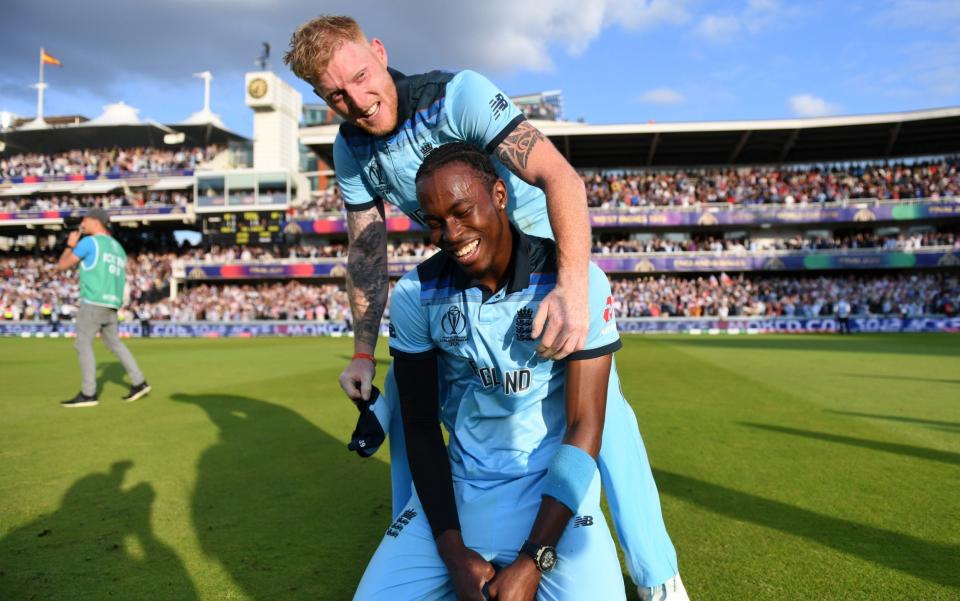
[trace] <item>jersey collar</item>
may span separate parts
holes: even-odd
[[[410,96],[410,89],[409,80],[407,76],[398,70],[388,67],[388,72],[393,80],[397,90],[397,127],[411,116],[412,112],[412,102]],[[391,132],[387,137],[391,136],[395,132]]]

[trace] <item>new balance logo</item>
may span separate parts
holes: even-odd
[[[574,521],[574,528],[592,526],[594,523],[592,516],[577,516]]]
[[[417,512],[411,509],[406,509],[387,530],[386,535],[396,538],[407,524],[409,524],[411,520],[417,516]]]
[[[499,93],[488,103],[493,113],[493,117],[495,120],[500,118],[500,114],[510,105],[503,95]]]

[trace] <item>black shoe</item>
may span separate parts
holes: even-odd
[[[80,392],[73,398],[69,400],[61,401],[61,406],[69,408],[80,407],[86,407],[95,406],[99,404],[97,396],[87,396]]]
[[[128,402],[133,402],[147,395],[151,390],[150,385],[145,381],[139,385],[132,386],[128,394],[122,397],[122,400]]]

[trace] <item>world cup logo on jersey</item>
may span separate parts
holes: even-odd
[[[466,319],[459,306],[451,306],[443,316],[440,324],[443,331],[447,336],[441,339],[445,343],[453,345],[457,345],[466,341],[466,336],[463,335],[466,330]]]
[[[459,307],[455,306],[451,306],[441,320],[441,327],[446,334],[453,336],[461,334],[464,332],[466,326],[464,317]]]

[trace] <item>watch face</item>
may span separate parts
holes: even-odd
[[[257,99],[261,98],[267,93],[267,82],[263,79],[258,78],[251,80],[248,86],[248,92],[251,97]]]
[[[546,572],[551,570],[555,567],[557,560],[557,556],[556,551],[552,548],[544,548],[540,555],[539,566],[541,571]]]

